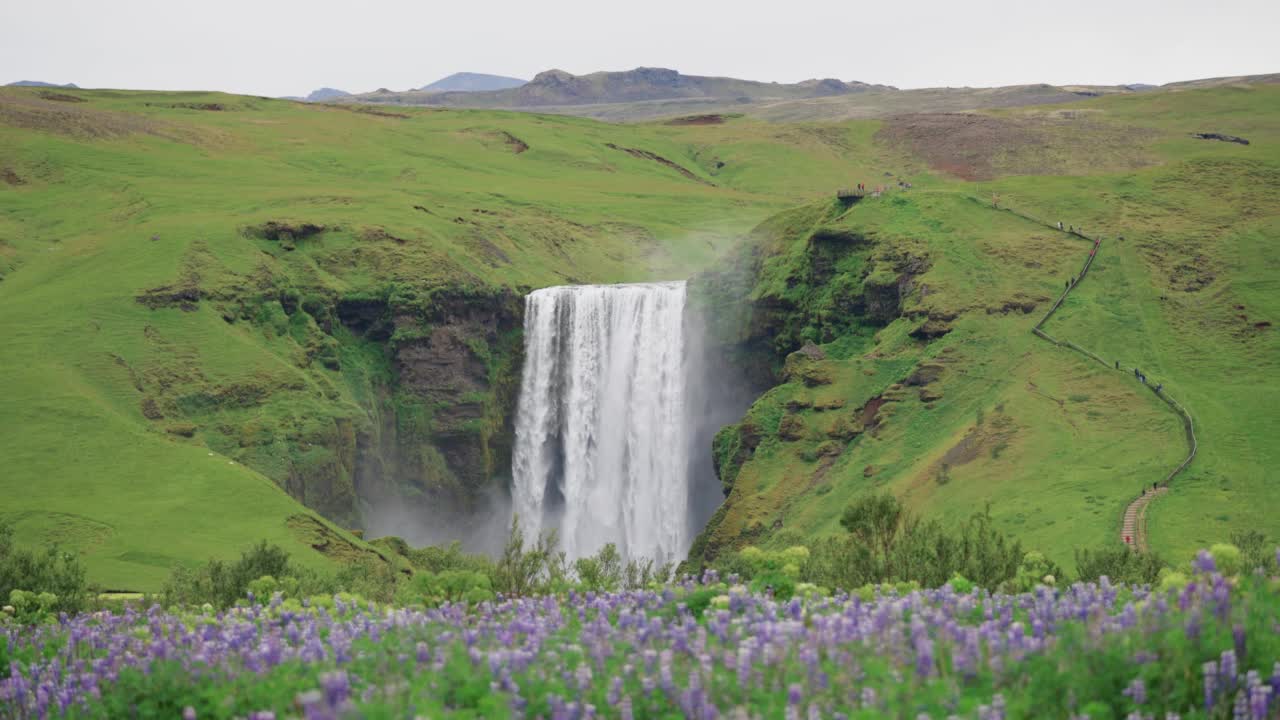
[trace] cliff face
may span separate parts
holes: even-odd
[[[861,398],[848,360],[873,345],[875,331],[903,317],[919,276],[929,269],[928,259],[894,243],[876,238],[854,225],[851,205],[837,202],[815,204],[776,215],[752,232],[739,254],[721,269],[694,277],[690,293],[708,317],[717,319],[709,328],[709,344],[748,377],[756,400],[738,421],[721,428],[708,449],[725,498],[693,545],[689,560],[695,566],[723,551],[761,540],[782,528],[760,522],[821,478],[837,456],[881,421],[882,398]],[[736,487],[743,472],[769,476],[748,491]],[[789,452],[803,460],[793,464],[779,460]],[[797,486],[797,472],[809,477]],[[761,485],[770,488],[765,494],[755,491]]]
[[[511,424],[520,377],[522,299],[512,291],[468,292],[450,290],[433,294],[425,308],[385,305],[379,325],[395,328],[385,350],[391,372],[388,380],[373,387],[375,399],[369,408],[374,420],[358,440],[360,446],[355,485],[362,500],[369,504],[399,501],[451,506],[461,511],[473,509],[495,479],[508,475],[513,429]]]
[[[277,287],[278,279],[264,278],[261,282],[192,298],[149,294],[138,301],[198,309],[198,302],[211,301],[226,322],[265,337],[292,366],[290,372],[258,370],[229,381],[210,375],[200,359],[157,327],[149,329],[148,340],[163,351],[157,361],[135,369],[122,361],[143,393],[142,414],[171,435],[202,440],[212,449],[268,476],[296,499],[338,523],[368,529],[376,508],[392,505],[411,511],[470,511],[508,473],[521,355],[522,297],[510,289],[414,288],[396,287],[339,295],[321,288]]]

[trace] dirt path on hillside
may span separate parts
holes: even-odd
[[[1146,525],[1146,510],[1152,501],[1169,491],[1170,482],[1189,465],[1197,453],[1198,445],[1191,416],[1177,401],[1159,387],[1153,387],[1141,378],[1144,387],[1150,390],[1166,403],[1182,419],[1188,451],[1186,458],[1159,482],[1153,482],[1149,489],[1144,482],[1142,493],[1127,504],[1122,515],[1118,539],[1138,552],[1146,552],[1148,548]],[[1034,334],[1058,346],[1073,350],[1112,370],[1134,375],[1135,379],[1139,378],[1137,369],[1124,367],[1119,363],[1111,364],[1097,354],[1070,341],[1055,338],[1041,329],[1052,318],[1071,292],[1086,278],[1096,256],[1102,245],[1102,237],[1090,238],[1078,231],[1063,231],[1055,225],[1007,208],[997,208],[1040,225],[1093,242],[1093,246],[1078,275],[1073,278],[1059,298],[1032,330]]]

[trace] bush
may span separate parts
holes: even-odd
[[[1017,574],[1007,583],[1011,592],[1018,593],[1028,592],[1041,584],[1054,584],[1048,578],[1055,578],[1062,573],[1055,564],[1045,558],[1040,552],[1027,552],[1018,567]]]
[[[1243,565],[1242,570],[1249,572],[1262,567],[1267,572],[1273,572],[1277,570],[1276,561],[1276,546],[1268,543],[1265,535],[1257,530],[1232,532],[1229,542],[1241,551]]]
[[[988,511],[976,513],[953,531],[934,521],[922,521],[910,515],[891,494],[861,497],[847,508],[841,522],[849,534],[842,537],[829,537],[814,543],[811,554],[802,567],[802,579],[821,586],[846,589],[889,582],[916,582],[928,587],[939,587],[958,574],[983,587],[995,587],[1016,577],[1025,555],[1020,543],[996,529]],[[1058,567],[1046,562],[1037,567],[1037,580],[1042,582],[1045,575],[1062,575]],[[1033,569],[1027,567],[1028,578]]]
[[[367,559],[343,565],[333,578],[338,591],[358,595],[367,599],[383,603],[393,602],[399,585],[407,577],[399,572],[389,563],[379,560]]]
[[[1159,579],[1161,570],[1167,566],[1155,553],[1138,553],[1125,546],[1117,546],[1094,550],[1078,550],[1075,554],[1076,563],[1079,581],[1094,582],[1104,576],[1115,582],[1152,585]]]
[[[13,527],[7,523],[0,522],[0,598],[9,598],[14,591],[26,591],[38,598],[43,594],[51,594],[55,599],[41,601],[49,604],[48,611],[53,612],[78,612],[84,608],[90,596],[84,569],[76,555],[62,551],[56,547],[50,547],[41,552],[16,547],[13,538]]]
[[[14,617],[22,623],[36,623],[49,621],[54,615],[58,602],[58,597],[54,594],[46,591],[38,593],[30,591],[14,590],[9,593],[9,605],[14,608]]]
[[[491,584],[488,575],[468,570],[447,570],[439,573],[423,572],[417,573],[408,581],[401,584],[394,599],[398,604],[407,605],[417,604],[434,607],[446,602],[463,602],[474,604],[494,599]]]
[[[972,592],[975,586],[972,582],[968,580],[962,575],[957,574],[949,580],[947,584],[951,586],[952,590],[958,594],[966,595]]]
[[[613,543],[608,543],[594,556],[577,559],[574,564],[574,569],[579,583],[584,589],[600,592],[611,592],[617,590],[621,584],[623,572],[623,563],[621,557]]]
[[[756,577],[750,585],[751,590],[756,593],[771,592],[774,599],[780,601],[790,600],[794,596],[796,589],[796,580],[785,572],[770,570]]]
[[[673,578],[673,567],[671,563],[655,564],[654,560],[650,558],[628,560],[623,568],[622,585],[624,589],[631,590],[643,589],[654,584],[666,584]]]
[[[785,575],[795,582],[801,578],[811,555],[810,550],[803,545],[794,545],[781,550],[766,550],[753,546],[748,546],[736,553],[727,553],[716,562],[716,569],[722,575],[734,574],[746,582],[765,575]]]
[[[684,600],[685,608],[696,618],[701,618],[714,599],[720,595],[720,591],[712,588],[701,588],[691,592]]]
[[[414,569],[435,573],[451,570],[468,570],[492,576],[495,562],[486,556],[463,553],[460,542],[454,541],[448,545],[432,546],[407,550],[404,554],[409,560]]]
[[[1212,557],[1219,572],[1225,576],[1232,576],[1238,574],[1243,568],[1243,559],[1240,549],[1231,544],[1217,543],[1210,547],[1209,552]]]
[[[557,550],[558,536],[553,530],[539,536],[532,546],[526,549],[526,542],[517,517],[513,517],[509,537],[501,557],[494,566],[492,573],[492,584],[495,591],[506,596],[521,596],[567,590],[569,585],[568,571],[564,553]]]
[[[178,567],[174,570],[162,589],[162,597],[165,604],[198,606],[207,603],[219,609],[226,609],[247,598],[252,591],[257,602],[267,602],[276,591],[288,597],[300,598],[312,595],[331,595],[341,590],[350,590],[362,594],[369,591],[368,597],[389,597],[393,593],[370,591],[374,583],[360,583],[361,578],[377,573],[366,568],[349,566],[335,575],[323,573],[293,564],[287,552],[278,546],[262,541],[243,552],[240,558],[230,563],[214,559],[197,568]],[[394,575],[386,563],[374,563],[383,566]]]

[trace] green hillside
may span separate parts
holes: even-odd
[[[422,480],[406,493],[474,493],[427,440],[447,435],[464,463],[481,451],[500,467],[496,422],[510,396],[510,333],[458,334],[467,355],[492,380],[448,389],[462,411],[446,422],[447,400],[397,382],[411,352],[430,352],[430,323],[448,303],[498,297],[499,288],[684,275],[708,264],[733,236],[771,212],[820,193],[880,164],[865,128],[775,128],[739,121],[717,127],[616,127],[583,120],[483,112],[396,111],[310,105],[218,94],[6,89],[0,92],[0,320],[5,342],[0,357],[0,491],[7,500],[0,507],[28,543],[56,541],[85,553],[92,580],[117,589],[155,589],[173,564],[229,555],[260,537],[284,543],[296,554],[311,543],[285,523],[306,504],[351,527],[362,523],[354,485],[363,455],[407,467]],[[397,444],[411,451],[378,453],[365,447]],[[381,331],[360,325],[370,307]]]
[[[553,284],[689,277],[718,312],[718,338],[790,379],[767,393],[715,447],[731,494],[696,549],[703,557],[749,542],[776,543],[836,530],[839,509],[867,488],[887,486],[923,514],[961,518],[988,504],[999,525],[1063,562],[1075,547],[1114,543],[1124,503],[1184,454],[1179,419],[1134,381],[1039,340],[1028,332],[1087,254],[1091,244],[991,206],[991,199],[1048,222],[1062,220],[1108,238],[1093,271],[1052,322],[1051,332],[1148,372],[1188,406],[1200,428],[1201,456],[1149,513],[1152,546],[1173,558],[1246,527],[1280,538],[1280,513],[1265,484],[1275,457],[1280,264],[1280,86],[1260,85],[1103,97],[1057,106],[821,124],[774,124],[723,115],[705,123],[614,125],[578,118],[484,111],[316,105],[216,94],[3,88],[0,97],[0,490],[23,543],[59,542],[84,554],[92,580],[116,589],[156,589],[172,566],[232,555],[262,537],[318,564],[365,548],[347,535],[317,527],[316,512],[344,527],[365,527],[371,497],[418,507],[476,501],[505,473],[519,344],[518,298],[526,289]],[[890,185],[887,195],[844,205],[832,190],[861,182]],[[1191,138],[1192,131],[1244,136],[1250,145]],[[786,358],[810,340],[820,351]]]
[[[741,423],[722,432],[715,447],[723,480],[732,492],[695,549],[703,558],[748,543],[783,545],[839,529],[839,515],[850,499],[873,488],[889,488],[921,514],[958,520],[988,505],[996,522],[1069,567],[1074,549],[1118,542],[1122,508],[1147,485],[1160,480],[1188,454],[1178,416],[1128,372],[1110,370],[1030,335],[1031,329],[1085,260],[1093,243],[1056,230],[1057,220],[1106,238],[1089,275],[1046,329],[1130,368],[1138,367],[1189,408],[1198,426],[1200,455],[1148,512],[1151,546],[1170,559],[1184,559],[1194,548],[1251,528],[1280,537],[1279,507],[1266,482],[1275,458],[1277,341],[1276,231],[1280,216],[1280,87],[1264,86],[1091,100],[1064,108],[1008,111],[990,116],[894,119],[878,137],[910,148],[922,162],[909,170],[913,188],[849,204],[826,200],[782,215],[759,227],[729,270],[704,275],[698,285],[713,308],[750,307],[720,330],[721,339],[747,353],[759,352],[763,338],[785,381],[758,400]],[[1251,145],[1192,138],[1193,131],[1244,136]],[[876,307],[901,290],[901,317],[887,317]],[[818,346],[787,357],[808,340]]]

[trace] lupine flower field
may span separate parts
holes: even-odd
[[[1275,718],[1280,716],[1280,603],[1277,580],[1258,573],[1226,578],[1203,552],[1192,576],[1158,591],[1100,583],[1008,595],[947,587],[924,591],[797,596],[784,603],[719,580],[714,573],[656,590],[520,598],[426,609],[385,608],[340,595],[325,603],[251,599],[227,612],[167,612],[159,607],[61,617],[47,624],[6,626],[0,639],[0,658],[8,668],[0,684],[0,711],[5,717],[325,718],[539,717],[544,718],[950,718]]]

